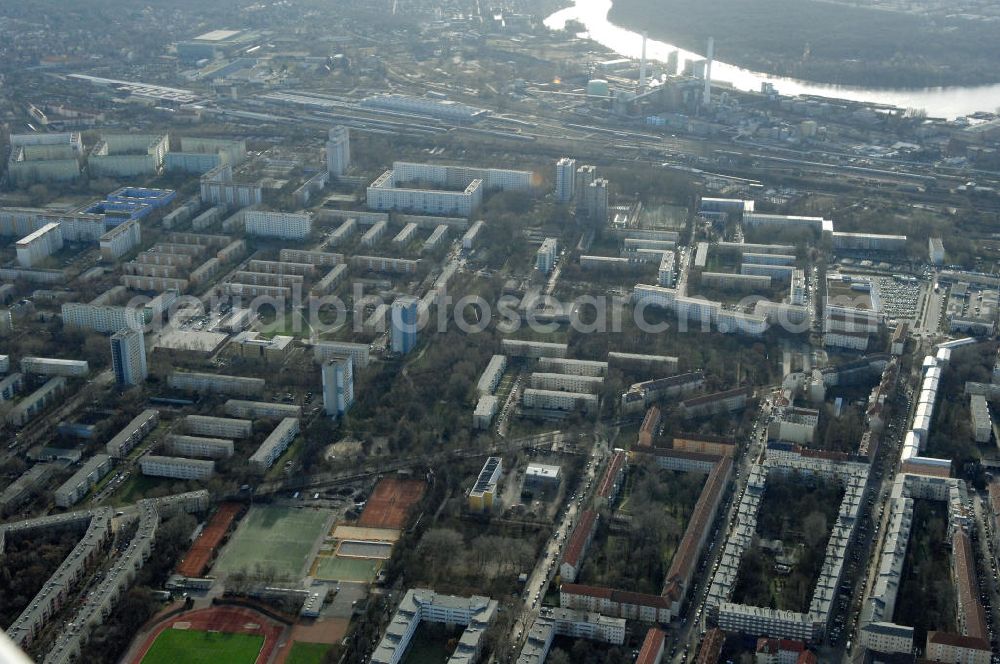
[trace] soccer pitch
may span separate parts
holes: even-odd
[[[255,504],[245,517],[222,552],[212,571],[218,574],[228,574],[241,569],[253,573],[258,567],[263,570],[272,570],[280,578],[298,579],[302,576],[314,545],[318,538],[324,535],[329,512],[324,510],[288,508]]]
[[[160,634],[142,660],[142,664],[176,664],[180,662],[187,664],[254,664],[264,642],[264,637],[260,635],[169,629]]]

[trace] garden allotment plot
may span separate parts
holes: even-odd
[[[259,568],[264,571],[271,570],[279,577],[298,579],[303,575],[316,541],[326,533],[330,514],[325,510],[302,509],[271,506],[254,506],[243,520],[222,553],[214,568],[215,574],[227,574],[242,570],[252,573]]]

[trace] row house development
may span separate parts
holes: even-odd
[[[251,456],[249,460],[251,464],[265,470],[271,467],[274,463],[289,446],[299,432],[299,419],[288,417],[281,420],[273,431],[268,435],[255,452]]]
[[[158,426],[160,418],[160,412],[154,409],[146,409],[136,416],[105,445],[106,453],[119,460],[123,458],[154,429]]]
[[[197,480],[210,478],[214,472],[214,461],[155,455],[146,454],[140,458],[140,468],[143,475],[186,480]]]

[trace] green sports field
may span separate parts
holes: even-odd
[[[285,661],[285,664],[322,664],[325,654],[333,648],[331,644],[299,642],[295,641]]]
[[[180,662],[187,664],[254,664],[264,642],[264,636],[257,635],[199,631],[191,630],[167,629],[158,636],[150,649],[142,660],[142,664],[176,664]]]
[[[316,568],[313,575],[318,579],[329,580],[363,582],[368,583],[374,580],[382,561],[370,559],[341,558],[321,556],[316,559]]]
[[[254,572],[258,567],[263,570],[272,570],[280,578],[297,579],[303,575],[309,556],[316,541],[324,534],[329,513],[325,510],[301,509],[262,505],[255,505],[247,514],[223,550],[212,571],[218,574],[225,574],[240,570]]]

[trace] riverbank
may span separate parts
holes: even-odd
[[[717,59],[734,65],[779,76],[837,85],[908,88],[983,84],[999,82],[1000,43],[994,25],[956,19],[934,22],[918,16],[838,5],[814,0],[755,0],[751,13],[745,0],[718,0],[710,4],[699,0],[615,0],[607,19],[618,25],[702,54],[708,37],[715,37]]]

